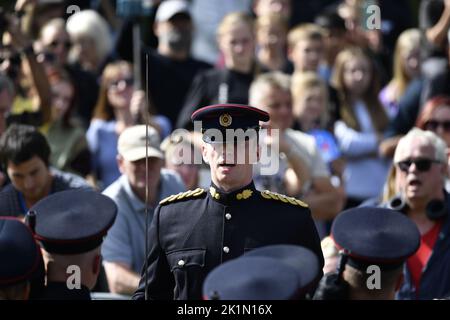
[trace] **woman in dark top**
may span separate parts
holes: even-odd
[[[255,63],[255,41],[253,27],[253,19],[245,13],[234,12],[228,15],[222,20],[217,32],[217,38],[220,49],[223,55],[225,65],[225,69],[214,69],[198,74],[193,83],[186,97],[185,103],[178,118],[177,127],[182,128],[192,129],[190,115],[198,108],[209,105],[219,103],[239,103],[244,104],[248,103],[248,90],[256,72]]]

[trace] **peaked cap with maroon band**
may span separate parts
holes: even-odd
[[[412,221],[402,213],[389,209],[373,207],[357,207],[342,212],[334,220],[331,231],[331,235],[338,249],[343,250],[348,257],[347,263],[360,270],[366,270],[367,266],[374,264],[385,270],[397,268],[410,256],[416,252],[420,244],[420,234],[414,222]]]
[[[7,286],[17,284],[27,280],[31,280],[40,264],[41,258],[39,245],[36,242],[30,229],[18,219],[10,217],[0,217],[0,286]]]
[[[208,274],[203,284],[202,292],[204,300],[290,300],[296,298],[297,286],[301,281],[298,274],[294,268],[272,258],[256,256],[242,256],[219,265]]]
[[[288,266],[292,267],[298,273],[300,281],[297,287],[297,291],[300,292],[314,287],[323,275],[319,266],[319,261],[315,253],[314,253],[309,249],[296,245],[277,244],[277,245],[264,246],[251,250],[244,254],[244,256],[265,257],[272,258]]]
[[[95,191],[75,189],[55,193],[43,199],[30,208],[30,211],[35,211],[36,219],[35,238],[39,240],[46,251],[57,254],[78,254],[87,252],[99,246],[102,242],[105,235],[114,222],[117,214],[117,207],[113,200]]]
[[[269,120],[269,114],[262,110],[248,105],[232,104],[217,104],[215,105],[207,106],[199,109],[192,114],[191,119],[193,122],[197,121],[201,121],[203,140],[208,143],[233,142],[231,141],[220,141],[211,139],[212,134],[208,134],[208,130],[213,129],[219,130],[224,138],[226,137],[226,130],[234,130],[241,129],[245,131],[249,129],[259,130],[259,121],[265,122]]]

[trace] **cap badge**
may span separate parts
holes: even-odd
[[[229,127],[231,125],[232,121],[232,117],[228,114],[222,114],[219,119],[219,122],[221,126],[225,127]]]

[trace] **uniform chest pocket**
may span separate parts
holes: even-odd
[[[167,260],[169,264],[172,273],[173,272],[178,269],[184,269],[190,267],[204,267],[205,261],[206,249],[198,248],[193,249],[183,249],[174,251],[167,253]]]

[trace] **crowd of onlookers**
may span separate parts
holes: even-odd
[[[192,157],[200,152],[201,139],[197,131],[181,138],[170,136],[178,128],[192,130],[191,114],[200,107],[220,103],[248,104],[268,112],[271,120],[262,127],[279,130],[278,141],[262,135],[260,144],[278,144],[280,165],[277,174],[263,175],[255,168],[254,180],[257,187],[299,198],[308,203],[321,238],[329,236],[331,220],[344,209],[362,205],[376,205],[392,207],[408,212],[431,249],[408,261],[410,277],[399,293],[401,298],[434,298],[449,293],[448,269],[450,254],[439,241],[450,241],[443,213],[430,217],[438,211],[429,209],[430,200],[447,201],[448,148],[450,141],[450,0],[399,1],[327,0],[318,1],[264,0],[225,1],[209,0],[174,0],[154,1],[148,15],[124,17],[114,1],[62,1],[19,0],[6,2],[0,9],[0,186],[0,215],[24,216],[30,207],[49,193],[80,186],[102,192],[115,201],[119,209],[117,218],[102,246],[105,272],[109,291],[131,295],[137,287],[144,256],[145,201],[152,212],[161,199],[178,192],[209,186],[209,170],[206,164],[179,163],[179,148],[192,151]],[[147,135],[150,139],[151,157],[132,154],[130,144],[144,142]],[[325,262],[331,261],[337,254],[324,239]],[[66,8],[76,2],[81,11],[69,14]],[[368,5],[379,5],[381,16],[374,16]],[[133,43],[133,32],[139,26],[141,40]],[[375,29],[369,21],[380,22]],[[142,124],[151,124],[149,131]]]

